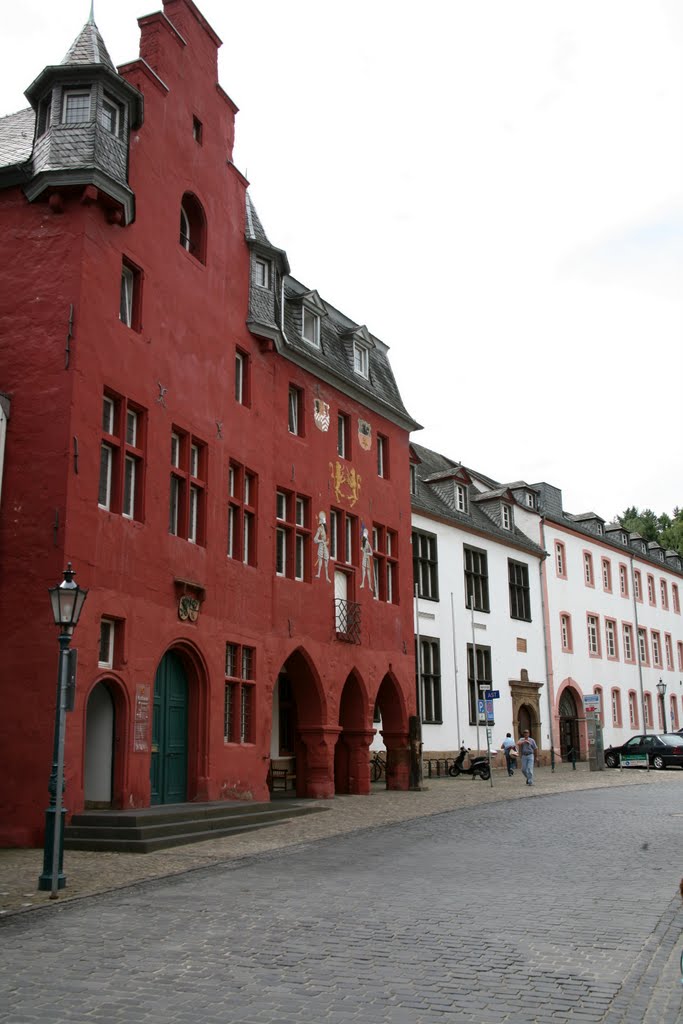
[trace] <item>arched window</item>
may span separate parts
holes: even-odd
[[[196,197],[190,193],[185,193],[182,199],[180,211],[180,223],[179,242],[182,247],[202,263],[206,263],[206,222],[203,209]]]

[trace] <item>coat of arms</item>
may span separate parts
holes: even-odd
[[[372,442],[372,429],[370,423],[362,419],[358,419],[358,438],[361,448],[367,451],[371,450]]]
[[[314,421],[319,430],[326,433],[329,429],[330,423],[330,408],[329,404],[318,398],[314,398]]]

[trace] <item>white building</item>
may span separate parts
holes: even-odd
[[[563,510],[561,490],[546,484],[536,484],[542,518],[542,541],[549,556],[543,566],[546,594],[550,692],[553,700],[556,749],[566,758],[573,747],[584,759],[587,747],[586,726],[582,712],[583,695],[600,693],[605,746],[622,744],[633,732],[678,730],[683,719],[683,620],[681,614],[681,593],[683,589],[683,561],[679,555],[607,523],[593,512],[574,516]],[[659,697],[657,683],[667,686],[664,698]]]
[[[543,752],[550,746],[540,567],[544,552],[538,543],[540,524],[536,491],[522,482],[503,487],[488,478],[414,443],[411,471],[414,580],[417,586],[415,629],[420,653],[424,758],[450,755],[463,743],[474,750],[486,750],[486,724],[491,724],[493,747],[498,747],[508,731],[516,735],[528,727]],[[500,698],[493,701],[494,722],[480,718],[478,687],[500,691]]]

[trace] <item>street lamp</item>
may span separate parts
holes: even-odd
[[[62,871],[63,859],[63,836],[65,811],[62,805],[64,767],[64,752],[66,701],[66,686],[72,659],[69,647],[74,628],[77,624],[88,591],[79,587],[74,580],[75,573],[70,561],[63,574],[64,578],[60,584],[48,589],[55,623],[59,628],[59,658],[52,767],[48,786],[50,802],[46,812],[46,820],[43,870],[38,882],[38,890],[51,890],[51,899],[57,899],[57,890],[66,887],[66,878]]]
[[[655,685],[660,698],[662,706],[662,719],[665,733],[667,730],[665,696],[667,688],[666,683],[660,678],[659,682]]]

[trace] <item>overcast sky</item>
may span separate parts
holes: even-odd
[[[198,5],[224,43],[218,60],[221,84],[239,107],[235,160],[250,180],[254,202],[273,243],[287,250],[294,275],[390,346],[392,363],[407,409],[424,428],[414,440],[504,482],[545,480],[562,488],[568,512],[596,511],[608,520],[631,503],[668,513],[683,502],[683,6],[679,0],[349,0],[261,0],[257,3],[199,0]],[[26,107],[23,91],[45,65],[59,63],[88,16],[90,0],[26,0],[3,7],[0,69],[0,114]],[[138,53],[138,17],[162,6],[159,0],[95,0],[95,19],[116,65]]]

